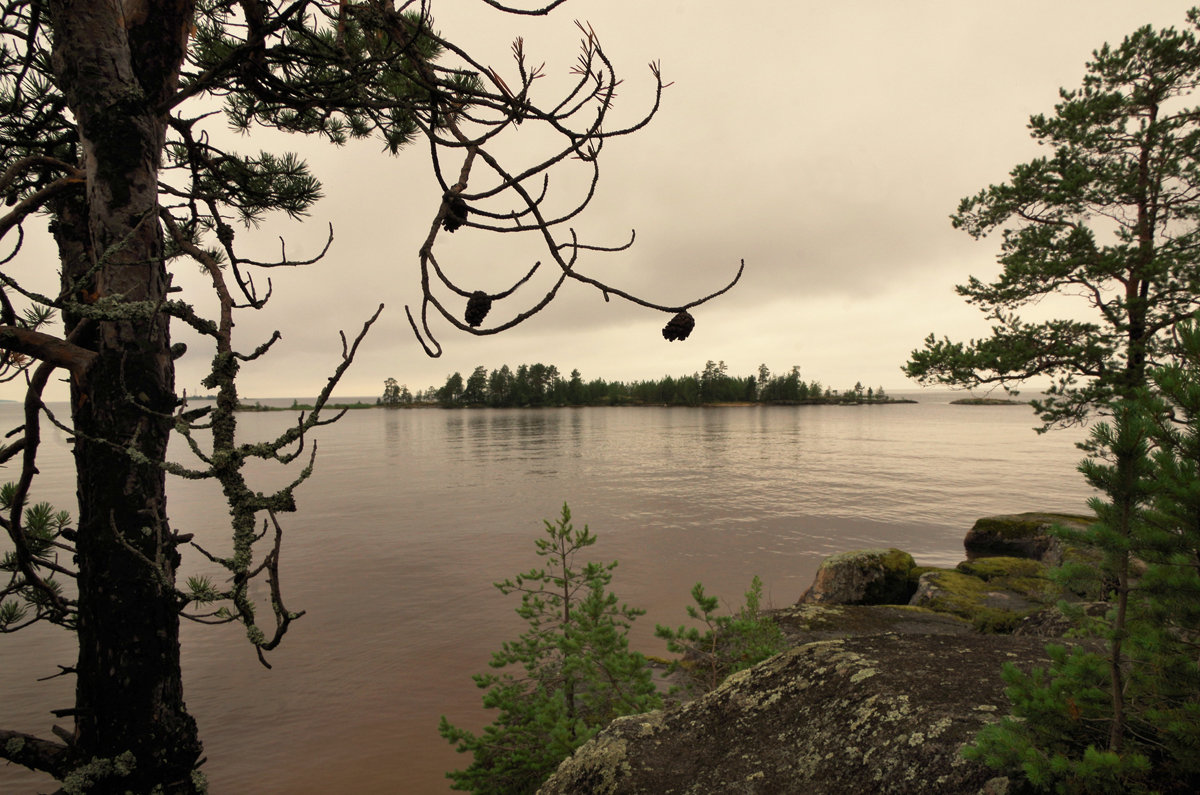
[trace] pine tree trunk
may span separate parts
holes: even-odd
[[[1115,466],[1120,502],[1116,505],[1120,509],[1118,530],[1124,545],[1117,551],[1116,566],[1117,585],[1116,600],[1116,611],[1110,631],[1109,661],[1110,671],[1110,697],[1112,712],[1107,750],[1120,754],[1123,748],[1126,731],[1124,642],[1127,635],[1130,560],[1132,553],[1130,547],[1134,529],[1136,507],[1135,496],[1137,487],[1136,466],[1137,454],[1124,448],[1115,450]],[[1128,406],[1117,409],[1126,412],[1121,421],[1131,422]]]
[[[1108,744],[1108,750],[1118,754],[1122,752],[1125,738],[1125,688],[1123,644],[1127,629],[1129,554],[1123,553],[1118,569],[1117,614],[1113,623],[1109,657],[1110,669],[1110,694],[1112,714]]]
[[[178,603],[174,587],[179,556],[167,521],[163,462],[175,403],[167,317],[160,312],[168,287],[158,215],[158,169],[165,136],[165,116],[158,108],[175,85],[192,13],[190,2],[97,3],[68,1],[51,3],[55,74],[78,124],[82,165],[88,178],[84,200],[60,206],[57,228],[64,292],[84,305],[64,319],[77,342],[99,354],[86,382],[71,383],[79,507],[77,548],[79,602],[75,753],[79,764],[133,757],[132,771],[115,777],[105,773],[89,792],[193,792],[192,773],[201,750],[196,725],[184,705],[180,667]],[[92,766],[102,774],[107,761]]]

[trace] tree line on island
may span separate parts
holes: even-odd
[[[787,374],[772,374],[766,364],[759,365],[757,376],[731,376],[724,361],[708,360],[703,371],[682,376],[640,381],[608,381],[599,378],[585,381],[578,369],[573,369],[565,379],[555,365],[523,364],[514,369],[506,365],[490,370],[478,365],[465,380],[460,372],[450,374],[441,388],[434,386],[414,393],[391,377],[385,380],[383,393],[376,403],[386,407],[437,405],[445,407],[500,407],[618,405],[670,405],[693,406],[718,403],[829,403],[852,404],[901,402],[887,395],[883,387],[864,387],[861,381],[846,390],[835,390],[816,380],[803,381],[799,366],[793,366]]]

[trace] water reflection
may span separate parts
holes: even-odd
[[[357,411],[316,434],[320,449],[315,475],[298,494],[300,513],[285,518],[284,581],[290,606],[308,611],[278,652],[271,673],[260,669],[236,628],[187,627],[184,650],[188,702],[202,724],[215,793],[447,792],[443,771],[463,763],[434,731],[443,712],[467,727],[485,722],[470,675],[485,670],[489,653],[521,628],[510,603],[496,597],[490,584],[534,564],[533,539],[541,524],[569,500],[578,524],[589,524],[600,538],[593,559],[621,561],[613,586],[624,601],[650,610],[635,630],[635,646],[661,654],[653,623],[679,624],[690,587],[700,579],[711,592],[732,600],[760,573],[773,604],[794,602],[824,556],[845,549],[895,545],[912,551],[922,564],[952,564],[961,558],[961,537],[977,516],[1025,509],[1081,510],[1088,492],[1075,472],[1077,432],[1035,436],[1029,412],[1015,408],[916,406],[689,409],[437,410]],[[0,640],[0,693],[8,718],[25,730],[45,732],[47,709],[66,706],[65,680],[31,686],[55,662],[69,662],[69,638],[36,634]],[[211,483],[173,481],[168,504],[172,520],[215,550],[226,544],[226,508]],[[60,438],[47,444],[38,497],[69,503],[74,491],[66,446]],[[260,439],[295,420],[282,414],[247,414],[241,426]],[[0,768],[0,792],[29,792],[36,786],[13,768]],[[251,471],[253,487],[263,490],[292,476],[259,466]]]

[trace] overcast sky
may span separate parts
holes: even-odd
[[[274,354],[245,368],[240,392],[248,398],[315,395],[340,354],[339,329],[352,333],[380,302],[388,305],[338,394],[378,396],[385,378],[394,377],[415,391],[474,368],[540,362],[595,378],[630,380],[696,372],[709,360],[725,360],[731,374],[749,375],[763,362],[775,373],[800,365],[803,376],[841,389],[860,381],[894,391],[912,387],[899,368],[930,331],[961,338],[986,334],[988,324],[952,290],[971,275],[986,279],[996,274],[997,240],[975,241],[948,223],[960,199],[1004,178],[1013,166],[1040,154],[1025,128],[1030,113],[1052,112],[1059,87],[1078,87],[1091,51],[1144,25],[1183,27],[1188,3],[1163,0],[1010,0],[1000,3],[936,0],[811,2],[679,0],[571,0],[547,19],[503,16],[471,0],[434,1],[436,27],[504,75],[514,76],[508,50],[521,34],[531,63],[547,63],[534,100],[548,102],[577,57],[576,19],[589,21],[624,80],[615,113],[628,122],[644,108],[652,82],[647,62],[660,60],[668,88],[661,112],[647,129],[605,147],[600,190],[589,212],[574,224],[583,241],[619,245],[636,228],[638,242],[626,253],[589,255],[579,270],[660,303],[681,303],[723,287],[744,258],[746,273],[734,291],[693,311],[698,325],[688,341],[667,343],[659,331],[669,317],[615,300],[607,305],[595,290],[569,282],[553,306],[519,327],[495,337],[475,338],[433,321],[445,353],[439,360],[426,357],[407,326],[403,307],[419,300],[417,252],[441,198],[421,144],[390,158],[375,140],[337,149],[298,139],[256,134],[237,143],[242,150],[293,148],[304,153],[325,185],[326,198],[303,224],[278,221],[238,235],[265,258],[286,238],[290,257],[315,251],[330,223],[336,237],[329,257],[308,269],[272,273],[275,294],[266,311],[241,315],[237,344],[250,351],[276,328],[284,335]],[[544,255],[533,238],[520,245],[466,228],[445,241],[440,259],[468,289],[500,290]],[[54,258],[34,242],[13,273],[40,273],[44,290],[53,291]],[[209,356],[188,337],[192,352],[179,363],[178,385],[196,393]],[[177,278],[204,307],[203,279],[186,265]],[[537,146],[530,132],[511,151]],[[0,397],[19,397],[11,384]]]

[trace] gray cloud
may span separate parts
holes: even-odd
[[[546,61],[549,76],[536,87],[548,94],[575,61],[576,18],[590,21],[625,78],[617,110],[632,119],[649,99],[646,61],[661,59],[669,87],[659,118],[639,134],[610,144],[597,201],[576,227],[585,239],[611,245],[637,229],[637,243],[628,253],[588,256],[581,268],[651,300],[675,304],[720,288],[745,258],[747,273],[735,291],[696,311],[698,329],[688,342],[667,344],[658,333],[666,318],[568,284],[557,304],[525,325],[496,338],[474,339],[433,322],[446,353],[441,360],[427,360],[411,336],[402,307],[417,301],[417,252],[440,198],[421,145],[389,159],[374,142],[334,150],[299,139],[257,133],[237,143],[243,149],[296,147],[325,182],[327,198],[303,224],[273,222],[239,236],[266,257],[276,255],[282,234],[292,256],[319,249],[328,223],[334,224],[336,241],[328,259],[303,271],[272,272],[276,296],[265,313],[244,313],[237,325],[242,347],[251,348],[277,328],[285,335],[273,357],[247,369],[242,391],[248,396],[309,395],[317,390],[340,352],[338,329],[354,330],[381,301],[389,305],[341,390],[344,395],[377,394],[387,376],[421,389],[458,370],[540,361],[583,370],[585,377],[640,378],[696,371],[709,359],[725,359],[733,372],[750,374],[760,361],[779,371],[798,363],[806,376],[841,388],[855,381],[904,389],[899,366],[930,330],[962,337],[984,333],[987,325],[952,292],[954,283],[995,273],[996,241],[977,242],[951,228],[947,218],[962,197],[1004,178],[1010,167],[1039,154],[1024,129],[1029,113],[1052,111],[1059,86],[1077,86],[1090,51],[1145,24],[1182,26],[1189,2],[1103,0],[985,4],[939,0],[782,3],[747,0],[734,5],[707,0],[575,0],[547,19],[505,18],[467,2],[434,4],[438,26],[504,74],[512,37],[524,34],[532,62]],[[497,289],[545,254],[529,241],[499,240],[468,229],[442,240],[441,259],[471,288]],[[52,283],[51,250],[32,244],[22,267]],[[180,362],[180,384],[195,389],[208,356],[202,353]],[[203,295],[203,279],[183,268],[177,278]],[[518,155],[538,141],[523,132],[508,150]],[[554,186],[569,191],[578,181],[565,175]]]

